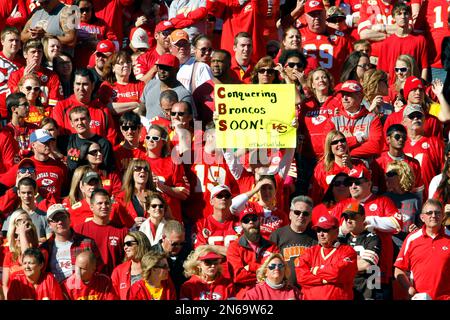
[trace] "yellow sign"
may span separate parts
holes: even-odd
[[[215,108],[218,118],[216,125],[216,145],[220,148],[296,148],[296,128],[292,127],[292,122],[295,116],[295,86],[290,84],[256,85],[235,85],[215,84]]]

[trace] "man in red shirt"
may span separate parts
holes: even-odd
[[[396,32],[380,43],[380,51],[384,54],[380,54],[378,58],[377,69],[383,70],[390,75],[388,84],[393,85],[395,81],[394,70],[395,64],[399,55],[404,54],[408,54],[412,56],[417,63],[422,79],[427,79],[427,70],[429,65],[428,60],[428,53],[427,42],[424,36],[419,34],[415,34],[410,26],[411,8],[404,3],[397,3],[392,10],[392,15],[395,27],[397,25]]]
[[[301,287],[304,300],[353,300],[353,284],[354,278],[358,270],[357,263],[357,254],[351,246],[337,242],[339,230],[339,223],[336,217],[327,214],[319,217],[313,228],[317,232],[318,244],[306,249],[299,259],[299,265],[295,270],[298,282]]]
[[[305,5],[305,14],[307,26],[301,28],[300,31],[302,38],[302,43],[305,55],[312,58],[316,58],[321,67],[329,70],[335,79],[339,79],[340,74],[344,62],[352,50],[351,44],[349,40],[343,32],[327,27],[326,22],[326,14],[324,6],[321,0],[308,0]]]
[[[332,211],[332,215],[338,218],[341,222],[340,233],[345,236],[348,232],[346,222],[343,218],[342,214],[347,206],[356,199],[365,209],[365,217],[366,228],[371,232],[375,231],[380,238],[382,246],[379,266],[381,270],[381,289],[376,289],[375,292],[376,299],[389,299],[391,295],[391,287],[392,267],[394,256],[394,251],[392,235],[400,231],[403,223],[402,216],[391,199],[385,196],[374,195],[371,191],[371,174],[369,170],[365,168],[360,168],[351,170],[347,182],[352,197],[339,202]]]
[[[229,244],[227,252],[228,269],[235,285],[237,299],[242,299],[246,291],[256,285],[256,272],[263,263],[265,259],[273,253],[280,252],[276,245],[262,237],[260,231],[260,219],[258,215],[246,210],[242,210],[239,217],[243,231],[243,235],[236,241],[233,241]]]
[[[87,237],[94,239],[99,249],[102,259],[105,264],[101,271],[107,275],[110,276],[114,268],[122,262],[124,254],[123,248],[124,244],[124,239],[128,231],[128,228],[119,228],[113,227],[110,223],[110,215],[112,206],[110,197],[107,191],[103,189],[97,189],[93,191],[90,202],[90,206],[93,213],[93,220],[91,220],[75,226],[75,231]]]
[[[154,37],[156,41],[156,45],[154,49],[146,52],[138,57],[137,62],[137,67],[139,72],[135,74],[136,78],[142,81],[147,82],[151,79],[156,75],[157,71],[155,63],[163,53],[169,53],[170,41],[169,37],[171,33],[175,28],[170,21],[161,21],[156,25],[154,33]]]
[[[420,218],[424,223],[422,228],[413,233],[410,233],[403,243],[402,247],[395,263],[395,277],[403,286],[413,300],[450,300],[450,256],[448,252],[450,245],[450,236],[442,225],[444,214],[442,204],[438,201],[430,198],[423,206]]]
[[[55,106],[58,102],[58,101],[63,99],[63,91],[58,76],[55,72],[43,67],[42,65],[43,51],[43,46],[40,40],[35,39],[31,39],[24,43],[23,52],[26,62],[25,66],[12,73],[8,81],[8,86],[11,92],[14,92],[18,90],[18,85],[20,80],[25,74],[34,73],[39,77],[41,84],[41,101],[44,105]]]
[[[253,70],[255,62],[252,61],[253,43],[251,36],[245,32],[239,32],[234,38],[234,44],[233,49],[234,53],[234,57],[232,57],[231,66],[230,70],[232,74],[233,78],[242,83],[251,83],[251,74]]]

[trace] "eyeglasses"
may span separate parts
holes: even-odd
[[[108,57],[108,56],[100,52],[97,52],[96,55],[99,59],[100,58],[107,59]]]
[[[165,37],[169,36],[170,35],[172,31],[170,30],[166,30],[159,32],[159,33]]]
[[[137,125],[125,125],[121,126],[121,127],[123,131],[127,131],[131,129],[132,131],[136,131],[138,127]]]
[[[146,136],[146,139],[149,140],[156,142],[157,142],[161,140],[165,141],[167,140],[159,136]]]
[[[258,221],[258,217],[255,215],[248,215],[244,217],[241,221],[242,223],[247,224],[251,222],[256,222]]]
[[[149,172],[149,168],[144,166],[134,166],[134,168],[133,168],[135,172],[141,172],[142,170],[146,172]]]
[[[285,64],[285,67],[290,66],[288,67],[293,68],[295,67],[299,68],[299,69],[303,67],[303,65],[301,63],[289,62]]]
[[[363,64],[361,65],[357,65],[357,66],[367,70],[368,69],[372,68],[371,67],[371,65],[369,64]]]
[[[229,199],[231,198],[231,194],[227,193],[221,193],[215,196],[218,199]]]
[[[68,215],[63,213],[61,214],[57,214],[59,215],[55,216],[51,219],[49,219],[49,222],[58,223],[58,222],[67,220],[68,216]]]
[[[165,264],[163,265],[156,265],[152,268],[158,269],[162,269],[167,270],[169,269],[169,265]]]
[[[207,260],[203,260],[204,264],[208,266],[214,265],[218,265],[220,264],[220,260],[218,259],[209,259]]]
[[[406,140],[406,136],[401,134],[397,134],[393,135],[393,138],[398,141],[401,139]]]
[[[86,7],[82,8],[79,8],[79,10],[81,14],[84,13],[90,12],[92,8],[90,7]]]
[[[395,67],[394,69],[396,73],[404,73],[408,71],[409,69],[406,67]]]
[[[164,209],[164,205],[162,204],[151,204],[150,207],[154,209],[158,208],[160,209]]]
[[[185,245],[186,243],[185,241],[179,242],[173,242],[170,240],[166,238],[168,242],[169,242],[172,247],[181,247]]]
[[[298,216],[303,215],[305,217],[306,217],[310,216],[310,212],[306,211],[297,210],[293,210],[291,211],[295,214],[294,215]]]
[[[285,267],[285,265],[281,263],[279,264],[271,264],[266,267],[270,270],[274,270],[276,269],[283,270]]]
[[[102,153],[100,149],[96,149],[94,150],[88,151],[88,154],[92,156],[95,156],[99,154],[103,154]]]
[[[271,68],[262,68],[258,70],[259,75],[260,74],[264,74],[266,73],[270,75],[274,75],[275,73],[275,69]]]
[[[407,117],[411,120],[413,120],[417,118],[417,119],[421,119],[423,118],[423,114],[419,112],[414,112],[410,114]]]
[[[181,117],[185,115],[187,113],[185,112],[170,112],[170,115],[173,116],[179,116]]]
[[[210,53],[212,52],[212,48],[208,48],[204,47],[205,48],[196,48],[201,51],[202,55],[207,54],[205,53]]]
[[[18,169],[19,173],[24,174],[27,172],[31,173],[35,173],[35,168],[33,167],[23,167]]]
[[[333,186],[338,187],[345,186],[345,181],[335,181],[333,184]]]
[[[30,91],[39,92],[41,90],[39,86],[34,86],[36,87],[31,86],[27,86],[25,87],[26,91]]]
[[[339,23],[345,21],[345,18],[343,17],[331,17],[333,18],[328,18],[327,21],[331,23]]]
[[[138,242],[134,240],[130,240],[132,241],[128,241],[124,242],[124,246],[130,247],[134,245],[132,244],[138,244]]]
[[[357,186],[359,186],[364,183],[368,181],[367,180],[363,178],[361,179],[349,179],[345,181],[345,185],[348,187],[352,186],[354,184]]]
[[[164,71],[168,71],[168,72],[174,69],[173,67],[165,65],[157,64],[157,68]]]
[[[430,216],[434,214],[437,216],[439,216],[443,213],[439,210],[428,210],[430,211],[422,212],[425,214],[429,216]]]
[[[25,102],[17,105],[20,107],[30,107],[30,104],[27,102]]]
[[[386,171],[386,175],[385,173],[386,177],[392,178],[390,177],[398,176],[398,173],[396,171],[392,170],[387,172]]]
[[[340,143],[345,144],[347,142],[346,139],[347,138],[340,138],[342,139],[334,140],[329,144],[334,145],[336,145]]]

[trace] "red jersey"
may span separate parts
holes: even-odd
[[[390,3],[385,3],[381,0],[374,0],[372,1],[364,1],[361,3],[360,14],[360,19],[358,25],[358,31],[361,35],[361,31],[366,29],[373,25],[378,24],[393,25],[393,18],[391,14],[392,9],[397,1],[393,1]]]
[[[421,5],[418,18],[417,19],[414,28],[424,32],[424,34],[427,40],[427,45],[429,50],[428,57],[432,68],[443,68],[441,61],[441,47],[444,37],[450,36],[450,32],[447,21],[448,21],[448,2],[445,0],[412,0],[410,4],[418,3]]]
[[[423,183],[428,187],[433,177],[440,173],[444,164],[444,150],[443,141],[436,137],[423,137],[413,143],[409,138],[408,138],[405,144],[404,153],[411,157],[415,158],[419,163],[421,168]]]
[[[176,291],[173,283],[170,279],[161,281],[162,290],[161,297],[158,299],[155,298],[150,291],[150,285],[143,279],[140,280],[132,285],[130,291],[129,296],[129,300],[177,300]]]
[[[334,79],[339,79],[343,64],[347,57],[352,51],[351,43],[350,42],[343,32],[334,29],[328,28],[324,34],[318,34],[311,31],[307,25],[299,30],[302,37],[302,45],[305,55],[308,56],[317,58],[320,66],[330,71]]]
[[[133,2],[130,0],[98,0],[93,3],[95,14],[97,18],[104,21],[107,25],[114,33],[117,37],[120,44],[124,36],[123,29],[123,7],[131,4]]]
[[[225,278],[220,275],[213,281],[208,283],[204,282],[199,276],[193,275],[192,277],[181,285],[180,294],[180,300],[227,300],[234,297],[234,290],[233,283],[229,279]]]
[[[20,31],[26,23],[29,15],[27,11],[25,0],[12,0],[10,1],[1,1],[0,6],[0,30],[3,30],[5,26],[12,26],[18,28]]]
[[[351,246],[343,244],[336,243],[333,248],[324,248],[320,245],[316,245],[306,249],[299,259],[299,266],[295,269],[297,280],[302,289],[303,299],[306,300],[353,300],[353,280],[358,270],[357,265],[357,253]]]
[[[403,243],[394,266],[405,271],[410,271],[413,278],[414,287],[418,293],[426,293],[430,295],[433,300],[441,299],[449,299],[450,293],[450,259],[448,249],[450,246],[450,236],[445,233],[444,227],[441,227],[438,235],[432,239],[426,232],[426,226],[423,226],[421,229],[409,234]]]
[[[15,59],[14,60],[10,60],[4,55],[3,51],[0,51],[0,94],[5,93],[7,95],[11,92],[9,88],[8,87],[8,80],[12,73],[16,71],[23,66],[23,59],[18,58],[20,57],[15,57]]]
[[[144,159],[146,156],[146,149],[141,143],[138,148],[128,149],[123,146],[124,142],[123,141],[117,145],[113,148],[116,161],[116,166],[117,170],[121,175],[125,172],[128,167],[129,163],[132,159]]]
[[[228,247],[231,242],[237,240],[242,230],[240,223],[235,216],[230,220],[226,220],[222,222],[217,221],[211,214],[209,216],[198,221],[194,227],[193,234],[195,235],[194,248],[203,245],[216,245]]]
[[[379,264],[381,271],[381,283],[389,283],[392,276],[392,268],[394,256],[394,250],[392,238],[392,234],[399,232],[401,230],[403,222],[402,216],[399,212],[393,201],[387,197],[372,194],[367,198],[359,202],[364,206],[366,219],[372,216],[384,218],[389,218],[389,228],[384,231],[375,228],[375,230],[381,241],[382,249],[380,257]],[[342,222],[343,220],[342,213],[349,203],[353,201],[352,197],[339,202],[332,211],[332,214]]]
[[[63,99],[63,91],[58,75],[54,72],[46,68],[41,67],[34,72],[40,80],[41,84],[41,101],[44,105],[55,106],[59,101]],[[8,86],[11,92],[14,92],[18,90],[18,85],[20,80],[23,76],[25,67],[21,67],[21,68],[11,74],[8,82]]]
[[[4,130],[0,130],[0,173],[4,173],[20,161],[19,155],[19,148],[17,143],[12,135],[8,132]],[[16,174],[17,170],[10,173],[10,179],[14,180],[10,185],[6,185],[12,187],[15,183]],[[1,180],[5,185],[5,183]]]
[[[111,279],[107,275],[99,273],[94,273],[93,277],[88,283],[84,283],[79,277],[78,275],[74,273],[63,282],[62,284],[64,295],[70,300],[119,300],[112,283]]]
[[[429,64],[428,59],[428,48],[426,39],[421,34],[408,34],[406,37],[400,37],[395,34],[392,35],[380,43],[380,52],[384,53],[378,56],[377,69],[382,70],[390,75],[389,78],[389,84],[392,86],[395,82],[395,74],[394,69],[398,56],[402,54],[409,54],[414,58],[418,66],[419,71],[428,68]]]
[[[255,63],[251,62],[246,66],[245,70],[241,65],[240,66],[233,55],[230,71],[230,76],[238,83],[243,83],[250,84],[251,82],[251,75],[254,68],[254,64]]]
[[[98,248],[103,261],[105,264],[101,272],[110,275],[115,267],[122,262],[124,255],[123,247],[124,245],[124,239],[128,232],[128,228],[117,228],[110,225],[98,225],[93,220],[74,226],[74,230],[79,233],[94,240]]]
[[[101,85],[98,92],[98,96],[103,103],[116,102],[120,103],[125,102],[139,102],[142,94],[145,83],[141,81],[124,84],[120,84],[116,82],[115,84],[111,84],[105,80]]]
[[[163,158],[147,158],[146,160],[149,162],[153,176],[155,176],[167,186],[174,187],[183,187],[189,189],[189,185],[187,183],[187,178],[185,177],[184,168],[181,164],[178,165],[173,162],[171,156]],[[180,199],[173,197],[163,193],[165,199],[171,210],[174,219],[182,222],[181,209],[181,204]]]
[[[7,300],[64,300],[63,292],[59,284],[55,278],[52,273],[43,272],[36,285],[34,285],[28,281],[23,271],[21,271],[11,275],[11,280],[7,295]]]
[[[39,127],[34,124],[29,123],[25,122],[22,126],[14,126],[10,121],[4,128],[5,131],[9,131],[14,137],[19,147],[19,155],[22,159],[28,157],[32,156],[32,150],[30,140],[30,136],[32,132],[39,128]]]
[[[158,60],[160,56],[158,52],[157,53],[156,48],[152,49],[154,50],[147,51],[139,56],[137,59],[137,63],[133,68],[135,75],[136,79],[140,79],[142,77],[154,66],[156,61]]]

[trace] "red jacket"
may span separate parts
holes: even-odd
[[[220,275],[214,281],[210,283],[205,283],[198,275],[193,275],[190,279],[182,284],[180,294],[180,300],[227,300],[235,297],[233,283],[228,279]]]
[[[316,245],[307,249],[304,254],[300,256],[299,265],[295,270],[298,282],[302,288],[303,299],[308,300],[353,300],[353,281],[357,271],[357,253],[351,246],[343,244],[336,243],[336,247],[331,250],[324,249],[321,245]]]
[[[273,253],[279,253],[279,250],[277,246],[271,242],[261,237],[259,249],[257,253],[252,249],[247,239],[245,236],[241,236],[238,241],[233,241],[229,244],[227,252],[227,258],[229,271],[235,285],[236,291],[236,298],[241,299],[247,290],[255,286],[256,284],[256,271],[263,263],[265,259]]]
[[[9,288],[7,295],[7,300],[64,300],[62,290],[59,284],[56,280],[52,273],[43,272],[38,282],[36,287],[28,281],[23,271],[22,270],[12,275]]]
[[[113,286],[117,294],[121,300],[128,300],[129,296],[129,292],[131,287],[131,259],[115,267],[112,273],[111,278]]]
[[[261,282],[263,283],[258,283],[255,287],[247,291],[244,297],[245,300],[301,300],[301,294],[299,289],[288,284],[286,284],[283,288],[279,289],[274,289],[269,286],[266,282]]]
[[[146,281],[142,279],[132,285],[130,289],[129,296],[129,300],[155,300],[151,295],[146,286]],[[175,287],[174,287],[173,283],[170,279],[161,281],[161,285],[163,286],[163,291],[160,300],[177,300]]]

